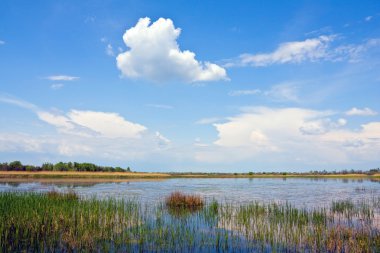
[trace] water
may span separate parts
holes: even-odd
[[[54,190],[57,191],[65,191],[72,190],[84,197],[91,197],[104,198],[111,197],[118,198],[137,199],[146,203],[157,203],[161,201],[172,192],[178,190],[187,193],[193,193],[198,194],[207,199],[215,199],[221,202],[226,202],[239,204],[253,201],[266,202],[276,201],[277,202],[288,202],[297,207],[305,207],[309,208],[316,207],[329,206],[333,200],[342,200],[349,199],[356,201],[370,198],[373,196],[379,196],[380,190],[380,181],[345,179],[323,179],[289,178],[285,179],[279,178],[256,178],[252,179],[244,178],[214,178],[210,179],[200,178],[185,179],[181,178],[179,179],[155,180],[145,180],[118,182],[110,182],[90,183],[66,181],[48,181],[0,182],[0,192],[9,191],[24,191],[45,192]]]

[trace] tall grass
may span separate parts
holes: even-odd
[[[380,199],[374,198],[369,201],[357,203],[347,202],[333,202],[330,208],[302,209],[296,208],[288,203],[274,203],[264,204],[257,202],[239,205],[227,203],[220,204],[214,200],[206,201],[200,198],[202,204],[194,205],[198,207],[182,216],[171,212],[173,208],[184,207],[183,203],[179,205],[171,205],[167,202],[172,199],[181,200],[178,194],[170,196],[161,203],[154,205],[142,204],[137,200],[108,199],[104,200],[92,199],[81,199],[73,193],[53,193],[44,194],[30,193],[0,193],[0,252],[33,252],[72,251],[155,252],[159,251],[170,252],[217,252],[221,251],[242,252],[380,252],[380,225],[378,220]],[[201,203],[197,199],[185,203]]]

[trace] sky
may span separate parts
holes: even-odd
[[[19,160],[26,164],[38,165],[45,162],[74,161],[126,167],[139,171],[246,172],[273,171],[295,171],[357,169],[366,170],[380,167],[380,1],[179,1],[35,1],[5,0],[0,2],[0,162]]]

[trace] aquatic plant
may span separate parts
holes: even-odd
[[[172,209],[198,209],[203,207],[204,203],[203,199],[200,196],[196,195],[185,194],[178,191],[172,193],[166,198],[165,202],[167,206],[168,207]]]
[[[189,212],[184,216],[173,216],[168,205],[168,199],[182,200],[174,203],[181,203],[173,207],[186,206],[183,203],[199,203],[199,201],[176,194],[155,205],[143,204],[137,200],[81,198],[74,193],[51,192],[46,194],[36,193],[0,193],[0,252],[50,252],[55,251],[66,252],[70,251],[79,252],[85,251],[118,252],[231,252],[380,252],[379,212],[379,197],[355,203],[351,201],[336,201],[328,208],[297,208],[288,203],[265,203],[255,202],[244,204],[220,203],[214,200],[202,200],[202,204],[188,205],[201,207],[195,211]]]

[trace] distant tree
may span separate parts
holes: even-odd
[[[9,166],[11,170],[23,170],[23,166],[21,162],[19,161],[14,161],[10,163]]]
[[[2,171],[6,171],[10,170],[10,168],[8,164],[9,163],[1,163],[0,166],[0,170]]]
[[[31,165],[26,165],[25,168],[25,170],[30,172],[31,171],[35,171],[36,169],[36,167]]]
[[[42,170],[45,171],[53,171],[54,167],[54,165],[50,163],[44,163],[42,166]]]
[[[72,162],[68,162],[70,163],[67,163],[67,166],[69,171],[73,171],[74,170],[74,166]]]
[[[115,170],[115,172],[125,172],[123,171],[125,170],[120,167],[116,167]]]
[[[120,167],[103,166],[99,166],[91,163],[86,163],[70,162],[66,163],[62,162],[59,162],[55,164],[49,163],[44,163],[40,166],[28,165],[24,165],[19,161],[14,161],[10,163],[0,163],[0,171],[39,171],[81,171],[96,172],[100,171],[117,172],[123,172],[127,171],[130,172],[132,171],[130,167],[127,167],[127,170]]]
[[[67,164],[66,164],[62,162],[58,162],[60,163],[56,163],[53,168],[54,171],[68,171],[68,167]]]
[[[368,175],[373,175],[379,173],[380,173],[380,169],[378,168],[376,169],[372,169],[367,172]]]

